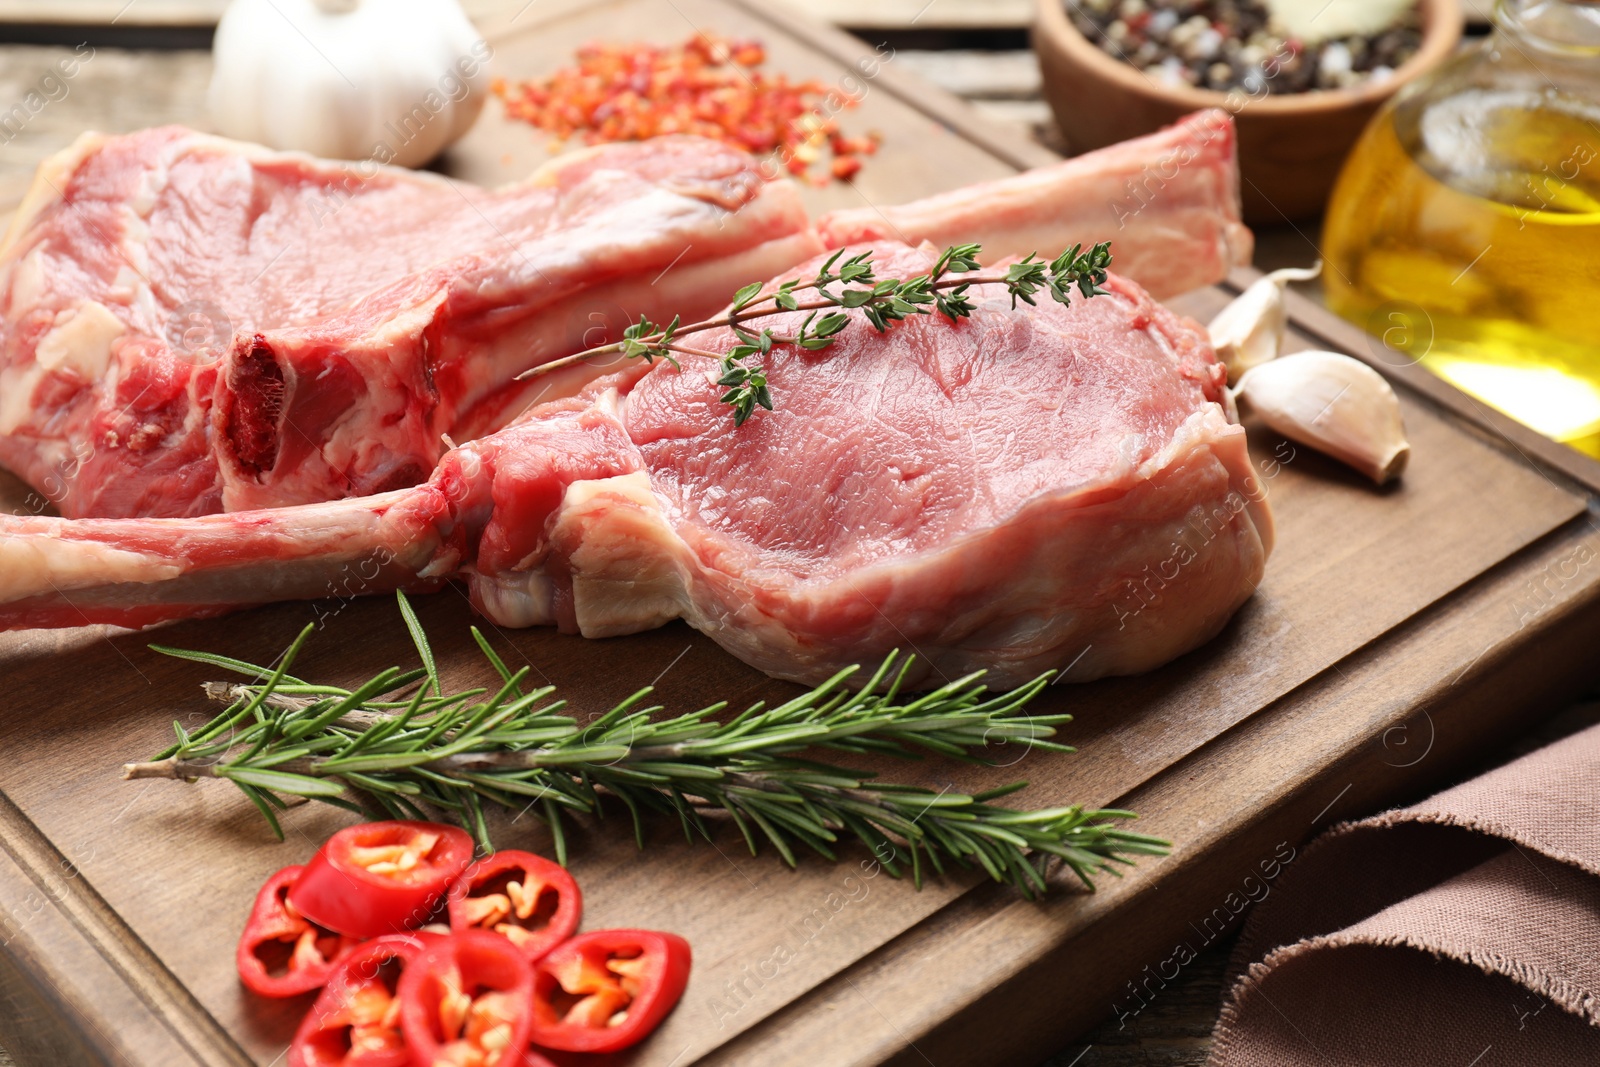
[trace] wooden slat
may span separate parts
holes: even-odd
[[[67,47],[6,46],[0,69],[0,122],[9,123],[0,133],[0,214],[8,214],[22,198],[41,159],[70,145],[85,129],[119,133],[174,122],[201,128],[206,127],[205,94],[211,71],[210,55],[198,52],[179,52],[150,55],[99,47],[80,54]],[[61,78],[62,71],[72,71],[71,77]]]
[[[844,27],[894,31],[948,29],[1021,29],[1032,24],[1034,3],[1030,0],[770,0],[773,4],[799,16]]]
[[[875,29],[905,30],[1021,28],[1032,24],[1032,0],[823,0],[771,0],[799,15],[844,26]],[[229,0],[0,0],[0,22],[157,26],[214,26]],[[492,20],[545,0],[461,0],[462,6],[473,19]]]
[[[228,0],[0,0],[0,23],[184,27],[215,25]]]
[[[165,27],[182,28],[215,26],[230,0],[0,0],[0,23],[135,27]],[[487,20],[504,17],[520,8],[545,3],[549,0],[459,0],[470,18]]]
[[[896,66],[892,61],[881,64],[874,82],[903,105],[912,108],[1014,168],[1023,169],[1056,161],[1060,156],[1027,137],[1023,132],[1013,129],[995,128],[961,99]],[[753,0],[725,0],[729,3],[760,17],[773,28],[833,60],[844,69],[850,69],[867,57],[863,41],[841,30]],[[939,142],[933,142],[924,157],[925,167],[937,166]]]
[[[960,49],[927,50],[900,49],[896,52],[895,63],[922,79],[962,98],[1025,100],[1041,104],[1041,75],[1038,61],[1032,52],[1027,50],[999,51],[976,51]]]

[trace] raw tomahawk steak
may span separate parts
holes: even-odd
[[[913,244],[927,241],[941,248],[957,243],[980,242],[987,258],[998,259],[1056,252],[1078,242],[1114,241],[1118,270],[1161,300],[1222,279],[1232,267],[1250,262],[1254,239],[1240,219],[1234,124],[1228,112],[1212,109],[1192,114],[1164,130],[1013,176],[980,183],[899,206],[870,206],[834,211],[817,220],[818,232],[829,248],[881,239]]]
[[[424,481],[444,450],[441,433],[467,438],[510,421],[541,388],[567,396],[595,373],[586,369],[533,387],[508,385],[521,370],[599,341],[625,317],[710,314],[746,279],[767,277],[820,249],[792,183],[762,181],[752,156],[696,137],[599,148],[553,161],[522,184],[491,192],[423,173],[277,153],[172,127],[119,137],[87,136],[43,167],[0,255],[0,463],[22,476],[68,516],[188,515],[362,495]]]
[[[45,164],[0,254],[0,460],[67,516],[193,515],[357,496],[422,481],[442,453],[441,433],[463,441],[503,426],[531,400],[571,395],[600,370],[580,367],[521,387],[511,381],[523,368],[613,339],[636,316],[697,318],[714,311],[747,279],[771,276],[821,249],[789,181],[764,182],[758,161],[715,143],[679,138],[599,149],[555,162],[521,185],[491,192],[404,170],[312,161],[171,128],[112,138],[92,136]],[[1163,132],[1037,170],[882,211],[835,212],[817,224],[829,244],[880,238],[940,245],[981,240],[991,258],[1114,238],[1119,268],[1161,298],[1213,282],[1249,255],[1250,235],[1239,222],[1233,126],[1225,112],[1201,112]]]
[[[899,648],[915,650],[934,679],[986,667],[1004,685],[1073,663],[1072,680],[1149,669],[1211,638],[1255,589],[1271,545],[1271,519],[1247,455],[1244,431],[1223,409],[1223,372],[1198,325],[1166,311],[1135,285],[1113,275],[1107,295],[1013,311],[1002,287],[983,287],[972,319],[913,318],[880,335],[858,318],[832,347],[813,354],[779,345],[766,360],[776,409],[735,428],[710,358],[685,357],[681,372],[662,362],[595,380],[579,396],[538,406],[505,430],[448,452],[426,485],[367,498],[253,513],[164,520],[4,519],[0,540],[0,623],[15,628],[101,621],[137,625],[269,600],[337,595],[345,575],[359,573],[366,589],[425,585],[459,573],[480,611],[503,625],[555,625],[593,637],[630,633],[682,618],[743,660],[775,676],[810,682]],[[930,269],[933,252],[885,243],[874,250],[880,277],[908,277]],[[728,332],[698,334],[696,345],[719,351],[734,341]],[[792,333],[797,323],[778,316],[773,329]]]

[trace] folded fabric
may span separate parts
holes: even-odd
[[[1209,1067],[1558,1067],[1600,1064],[1600,726],[1595,726],[1418,804],[1331,830],[1305,850],[1248,920],[1233,960],[1234,982],[1215,1035]]]

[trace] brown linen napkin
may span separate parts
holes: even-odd
[[[1234,957],[1235,982],[1216,1031],[1209,1067],[1436,1067],[1600,1067],[1600,726],[1595,726],[1414,806],[1334,828],[1306,849],[1249,918]]]

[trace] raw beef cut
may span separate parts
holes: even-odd
[[[1135,285],[1113,275],[1103,296],[1015,310],[999,285],[973,290],[979,307],[967,321],[917,316],[880,334],[858,318],[820,353],[778,345],[765,360],[775,404],[736,429],[710,357],[684,356],[681,371],[661,361],[594,380],[578,396],[537,406],[508,428],[448,452],[427,484],[369,498],[242,514],[161,520],[4,519],[0,532],[0,624],[14,628],[104,622],[137,625],[278,599],[328,597],[392,587],[423,587],[460,574],[480,611],[503,625],[550,625],[596,637],[630,633],[682,618],[740,658],[776,676],[810,682],[897,648],[916,651],[931,680],[985,667],[1001,685],[1070,665],[1073,681],[1152,668],[1212,637],[1255,589],[1272,542],[1270,513],[1252,471],[1243,431],[1224,411],[1224,376],[1199,325],[1168,312]],[[933,252],[885,243],[873,249],[879,277],[909,277],[929,270]],[[698,334],[695,345],[719,352],[735,342],[727,330]],[[776,316],[774,330],[793,332],[797,322]]]
[[[556,160],[519,185],[491,192],[427,174],[276,153],[174,127],[118,137],[87,136],[43,167],[0,255],[0,459],[70,516],[186,515],[361,495],[422,482],[444,450],[441,433],[466,438],[508,422],[541,389],[566,396],[596,372],[583,367],[536,385],[508,385],[517,373],[549,358],[569,354],[633,316],[709,315],[748,279],[769,276],[820,249],[791,182],[764,183],[748,154],[692,137],[598,148]]]
[[[532,400],[570,395],[603,368],[580,367],[518,386],[512,377],[529,366],[611,339],[642,312],[657,320],[710,314],[743,282],[772,275],[821,249],[789,181],[762,183],[756,160],[716,143],[681,137],[601,148],[558,160],[519,185],[491,192],[408,171],[310,160],[168,128],[120,137],[91,136],[45,164],[0,253],[0,459],[66,516],[170,516],[232,511],[366,494],[420,482],[443,452],[442,434],[464,441],[501,427]],[[893,238],[996,242],[989,251],[1057,251],[1072,243],[1114,238],[1119,269],[1165,294],[1213,282],[1249,252],[1248,233],[1239,224],[1231,119],[1210,111],[1166,131],[1063,164],[885,211]],[[822,233],[841,241],[883,226],[877,211],[829,215]],[[1113,211],[1115,197],[1139,207],[1132,215]]]
[[[818,219],[817,230],[829,247],[886,239],[914,244],[925,240],[940,247],[976,241],[993,260],[1038,253],[1046,256],[1079,242],[1113,241],[1119,273],[1136,281],[1159,300],[1220,280],[1234,266],[1250,263],[1254,237],[1241,221],[1234,123],[1226,112],[1214,109],[1194,113],[1167,129],[1051,165],[898,206],[869,206],[833,212]]]

